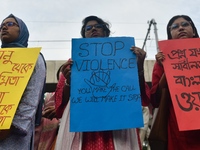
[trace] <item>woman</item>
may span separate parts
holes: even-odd
[[[70,95],[70,76],[71,74],[70,67],[72,64],[72,60],[69,60],[62,68],[63,75],[60,80],[56,92],[56,100],[57,116],[62,117],[62,119],[57,139],[56,148],[58,150],[98,150],[120,150],[124,149],[129,150],[137,150],[141,149],[141,147],[138,133],[136,129],[132,129],[112,131],[90,132],[69,132],[69,111],[70,103],[68,103]],[[89,16],[82,21],[83,25],[81,30],[81,34],[83,38],[104,37],[108,37],[110,34],[109,24],[103,21],[102,19],[95,16]],[[138,61],[139,76],[141,92],[142,98],[148,101],[149,99],[146,94],[144,76],[143,65],[146,53],[142,50],[136,47],[131,47],[131,50],[137,55]],[[66,104],[68,106],[65,108]],[[64,112],[62,116],[63,109]]]
[[[43,88],[45,80],[46,73],[45,62],[41,54],[39,56],[32,74],[22,96],[12,122],[10,130],[0,130],[0,149],[8,150],[12,149],[21,150],[33,149],[32,143],[33,145],[32,137],[34,132],[35,124],[35,116],[38,104],[42,95]],[[11,14],[2,21],[0,29],[0,34],[2,43],[1,47],[3,48],[20,47],[24,48],[28,46],[28,42],[29,34],[27,27],[24,22],[20,19]]]
[[[168,118],[168,132],[167,130],[168,136],[168,140],[167,145],[169,150],[179,150],[177,149],[186,150],[199,150],[200,148],[200,141],[199,143],[200,135],[200,130],[190,131],[179,131],[175,114],[174,110],[170,96],[169,97],[168,102],[168,106],[165,106],[169,109]],[[168,39],[179,39],[194,38],[198,38],[199,36],[197,32],[197,30],[193,22],[189,16],[182,15],[179,15],[172,17],[167,25],[167,31]],[[159,105],[160,100],[159,98],[162,93],[161,94],[162,89],[168,89],[168,87],[162,63],[165,58],[164,54],[162,52],[158,52],[156,56],[156,60],[157,60],[154,66],[153,73],[152,82],[151,97],[151,101],[154,107],[158,107]]]
[[[55,101],[55,92],[46,92],[44,95],[44,102],[43,106],[41,124],[38,126],[36,126],[35,130],[34,149],[37,150],[53,150],[54,148],[58,130],[59,128],[59,123],[60,123],[59,119],[56,118]],[[57,78],[57,82],[59,79],[61,74],[61,70],[62,64],[57,71],[56,76]]]

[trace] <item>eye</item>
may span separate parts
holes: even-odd
[[[88,31],[92,29],[94,27],[90,25],[89,25],[85,27],[85,31]]]
[[[14,23],[12,22],[8,22],[5,24],[9,27],[14,25]]]
[[[95,28],[103,28],[103,25],[101,24],[97,24],[96,23]]]
[[[181,25],[182,27],[186,27],[190,25],[188,22],[182,22]]]
[[[178,24],[172,24],[170,28],[172,30],[174,30],[180,27],[179,26]]]

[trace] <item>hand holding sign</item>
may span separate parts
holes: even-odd
[[[134,46],[132,46],[131,49],[136,55],[137,56],[138,70],[139,71],[141,71],[141,68],[143,71],[143,68],[144,60],[146,56],[146,52],[144,50]]]
[[[74,62],[70,59],[64,64],[63,65],[61,69],[61,73],[62,72],[65,78],[68,85],[70,85],[71,71],[71,67],[73,63]]]
[[[158,52],[155,57],[156,57],[156,60],[161,66],[165,58],[165,54],[164,56],[163,52]]]

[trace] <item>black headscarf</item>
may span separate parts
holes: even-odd
[[[11,14],[3,20],[1,24],[2,24],[5,19],[10,18],[14,18],[18,24],[19,26],[20,31],[19,36],[16,40],[10,43],[4,43],[2,40],[2,44],[1,46],[2,48],[9,47],[27,47],[28,45],[29,32],[27,27],[25,23],[20,19],[16,17],[12,14]]]
[[[169,21],[167,25],[167,31],[168,39],[172,39],[171,32],[170,31],[170,27],[176,19],[181,18],[183,18],[189,22],[190,22],[191,25],[195,34],[193,38],[198,38],[199,36],[196,28],[192,20],[189,16],[183,15],[177,15],[173,17],[169,20]]]

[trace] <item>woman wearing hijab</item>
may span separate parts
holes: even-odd
[[[200,148],[200,130],[188,131],[179,131],[175,114],[170,95],[169,94],[169,99],[167,99],[168,103],[168,106],[166,106],[169,110],[167,115],[168,121],[167,119],[168,124],[167,128],[168,140],[167,144],[168,150],[199,150]],[[198,38],[199,38],[199,36],[196,28],[192,20],[189,16],[183,15],[178,15],[173,17],[172,17],[167,25],[167,32],[168,38],[169,40],[174,39]],[[168,87],[162,63],[165,57],[163,53],[159,51],[156,55],[156,60],[157,60],[154,66],[152,79],[151,100],[152,103],[154,107],[158,107],[159,105],[160,100],[159,98],[161,94],[159,91],[163,89],[168,89]]]
[[[56,143],[56,150],[141,150],[141,145],[137,129],[131,128],[133,129],[128,129],[112,131],[88,132],[69,132],[69,115],[70,103],[69,99],[70,95],[70,79],[71,71],[70,66],[72,65],[72,61],[70,60],[65,64],[63,66],[62,71],[63,75],[61,77],[57,85],[56,94],[56,106],[57,116],[62,117]],[[83,25],[81,30],[81,34],[83,38],[104,37],[109,37],[110,33],[109,24],[103,21],[102,19],[95,16],[88,16],[82,21]],[[138,61],[138,69],[140,73],[139,76],[140,85],[142,100],[150,101],[147,95],[146,87],[144,78],[143,65],[146,54],[144,51],[136,47],[131,47],[131,50],[137,55]]]
[[[42,93],[45,80],[46,72],[45,63],[43,58],[41,54],[39,56],[32,74],[28,82],[20,101],[12,122],[10,129],[6,130],[0,130],[0,149],[5,150],[9,150],[13,149],[20,150],[24,150],[33,149],[33,135],[35,127],[35,116],[36,112]],[[28,44],[29,33],[27,27],[24,22],[20,19],[11,14],[2,21],[0,28],[0,34],[2,43],[1,48],[9,48],[13,47],[14,48],[18,47],[27,48]]]

